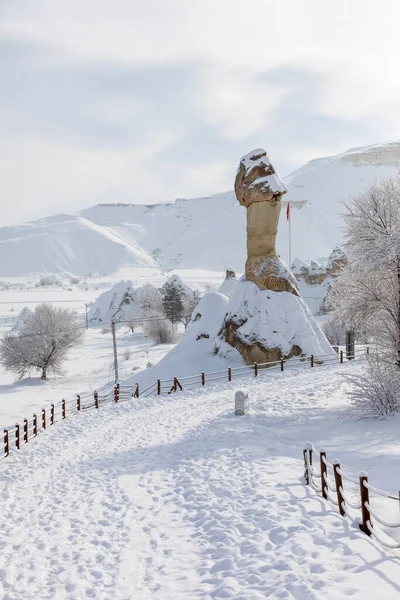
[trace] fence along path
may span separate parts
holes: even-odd
[[[143,390],[139,390],[139,384],[129,386],[117,384],[113,387],[107,389],[100,394],[96,390],[92,393],[79,394],[75,397],[68,400],[63,399],[57,403],[52,403],[48,409],[41,409],[41,413],[35,413],[31,419],[24,419],[22,425],[18,423],[13,427],[4,429],[3,453],[0,449],[0,459],[8,457],[13,450],[17,450],[58,421],[65,419],[73,414],[99,407],[106,402],[112,402],[116,403],[132,399],[171,393],[203,386],[218,381],[229,381],[245,378],[250,376],[255,377],[268,373],[272,370],[285,371],[287,362],[292,367],[314,368],[338,363],[343,364],[346,358],[356,358],[363,361],[369,353],[369,347],[357,351],[357,356],[345,357],[343,350],[335,355],[314,355],[266,363],[257,363],[211,372],[180,378],[175,377],[165,380],[158,380]]]
[[[342,471],[339,460],[333,460],[331,464],[326,457],[326,450],[321,450],[319,454],[311,442],[307,442],[303,450],[304,464],[304,476],[306,485],[309,485],[326,500],[338,508],[340,514],[355,519],[349,510],[358,511],[360,529],[368,536],[372,537],[383,546],[390,549],[400,549],[400,490],[398,496],[393,495],[372,486],[369,482],[367,472],[361,471],[358,479]],[[392,501],[396,501],[399,508],[399,520],[395,522],[386,521],[371,505],[371,496],[379,496]],[[399,530],[398,540],[392,537],[392,530]],[[319,469],[313,462],[313,456],[318,456]],[[384,531],[389,528],[390,532]]]

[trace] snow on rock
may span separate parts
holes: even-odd
[[[225,295],[229,297],[234,293],[237,284],[237,280],[235,272],[231,269],[227,269],[225,279],[218,289],[218,292]]]
[[[105,324],[108,326],[112,320],[120,320],[127,316],[128,307],[133,303],[134,290],[131,281],[121,281],[113,286],[111,289],[101,294],[94,304],[91,307],[88,314],[88,320],[91,325],[98,325]]]
[[[33,315],[33,313],[29,308],[25,306],[21,311],[18,316],[14,324],[13,323],[12,331],[18,331],[18,332],[23,330],[26,324],[29,317]]]
[[[139,383],[141,388],[154,384],[158,379],[169,380],[174,377],[184,377],[194,375],[200,375],[201,372],[214,371],[227,368],[233,364],[243,364],[243,360],[238,353],[232,353],[228,362],[215,355],[215,340],[221,328],[228,303],[228,297],[217,292],[210,292],[203,296],[194,311],[183,338],[176,346],[153,367],[139,372],[126,383],[130,384]]]
[[[172,274],[174,275],[170,276],[166,283],[169,284],[173,284],[177,286],[181,287],[185,295],[189,296],[193,296],[194,289],[192,288],[183,281],[177,274]]]
[[[254,283],[243,279],[238,282],[235,294],[231,297],[228,303],[222,331],[217,340],[219,356],[226,357],[230,355],[233,347],[239,350],[247,364],[269,362],[294,356],[309,355],[335,354],[331,346],[316,322],[307,306],[301,297],[289,292],[277,292],[270,290],[262,290]]]

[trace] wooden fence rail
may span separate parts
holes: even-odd
[[[354,519],[349,510],[360,511],[359,526],[361,531],[367,535],[372,537],[379,543],[387,548],[394,549],[400,548],[400,542],[389,536],[385,529],[400,529],[400,522],[388,522],[378,515],[371,507],[370,493],[387,499],[396,501],[400,505],[400,491],[397,497],[370,485],[367,473],[360,471],[358,479],[344,472],[341,468],[338,460],[333,460],[331,464],[327,461],[325,449],[317,452],[312,443],[308,442],[303,451],[305,484],[310,486],[326,500],[336,507],[342,516],[348,516]],[[319,473],[315,468],[315,460],[313,464],[313,455],[319,455]],[[329,477],[329,468],[333,474],[334,484]]]
[[[286,371],[287,360],[279,359],[278,361],[233,367],[223,370],[178,378],[174,376],[167,380],[159,380],[141,391],[137,382],[134,386],[125,386],[118,383],[100,395],[97,391],[85,394],[77,394],[75,398],[68,400],[63,399],[57,404],[52,403],[49,409],[42,409],[39,429],[37,414],[33,415],[32,420],[24,419],[24,426],[22,440],[20,433],[20,424],[4,429],[4,435],[3,454],[0,450],[0,459],[8,456],[13,449],[19,449],[29,441],[29,430],[33,437],[37,437],[39,433],[51,427],[58,419],[63,420],[73,413],[84,411],[93,408],[98,409],[100,405],[106,402],[112,402],[117,403],[135,398],[144,398],[150,396],[175,393],[179,391],[188,390],[218,381],[224,381],[231,382],[234,378],[253,377],[258,377],[273,370]],[[289,359],[292,366],[311,367],[343,363],[343,351],[335,355],[324,355],[304,357]],[[362,359],[369,353],[369,348],[358,351],[357,358]]]

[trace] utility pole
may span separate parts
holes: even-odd
[[[117,349],[116,336],[116,332],[115,321],[111,321],[111,328],[113,340],[114,361],[114,363],[115,383],[118,383],[119,376],[118,375],[118,362]]]

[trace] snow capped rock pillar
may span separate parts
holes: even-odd
[[[241,159],[235,182],[235,190],[238,201],[247,210],[247,259],[244,277],[239,280],[229,298],[223,323],[215,341],[215,352],[226,358],[232,353],[239,352],[247,364],[276,362],[282,359],[289,359],[294,356],[333,354],[333,350],[302,299],[299,295],[296,281],[291,272],[276,254],[275,245],[282,197],[287,191],[283,182],[275,171],[264,150],[255,150]]]
[[[247,257],[245,274],[247,280],[256,283],[260,289],[270,289],[276,291],[289,291],[297,296],[297,287],[294,279],[276,255],[276,241],[282,196],[287,192],[287,188],[275,170],[269,159],[265,150],[259,149],[251,152],[243,157],[240,162],[235,181],[235,193],[240,204],[246,208],[247,214]]]

